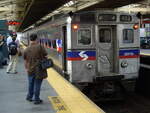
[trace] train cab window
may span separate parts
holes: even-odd
[[[111,29],[107,28],[103,28],[99,30],[99,42],[102,43],[110,43],[111,41]]]
[[[133,43],[134,41],[134,33],[133,29],[124,29],[123,32],[123,43]]]
[[[78,45],[90,45],[91,43],[91,30],[89,29],[80,29],[78,32]]]

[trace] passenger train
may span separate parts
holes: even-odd
[[[28,38],[32,32],[38,34],[38,40],[40,44],[44,46],[47,50],[55,65],[55,69],[62,73],[66,79],[77,86],[82,90],[84,90],[84,87],[89,87],[91,94],[95,88],[99,94],[99,95],[103,94],[107,92],[116,92],[118,86],[115,84],[122,84],[125,80],[127,83],[132,80],[134,83],[138,76],[139,64],[140,44],[138,26],[138,20],[135,14],[120,13],[105,11],[86,11],[82,12],[79,12],[72,15],[54,16],[51,20],[24,32],[24,39],[27,43]]]
[[[150,47],[150,20],[148,19],[144,19],[141,24],[142,29],[141,27],[140,30],[140,42],[141,48],[145,49],[149,49]]]

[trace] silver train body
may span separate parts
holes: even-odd
[[[121,13],[109,12],[94,11],[92,12],[83,12],[75,13],[72,17],[68,16],[60,17],[53,18],[52,20],[47,22],[28,31],[23,33],[26,41],[31,33],[36,33],[38,36],[39,43],[44,46],[47,50],[50,56],[53,60],[56,68],[61,71],[70,82],[75,83],[92,83],[99,79],[112,78],[112,80],[116,79],[120,77],[120,80],[126,80],[135,79],[138,77],[139,65],[139,55],[140,51],[139,49],[140,45],[139,40],[139,33],[135,26],[138,22],[138,20],[134,14],[125,14]]]

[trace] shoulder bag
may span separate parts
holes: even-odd
[[[48,58],[50,59],[45,58],[41,60],[40,63],[40,68],[43,70],[47,69],[51,67],[53,67],[53,63],[52,59]]]

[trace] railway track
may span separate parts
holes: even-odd
[[[133,93],[135,94],[131,93],[133,94],[125,94],[124,99],[120,101],[111,102],[101,103],[96,103],[107,113],[150,113],[150,99],[149,97],[145,97],[141,95],[137,94]]]
[[[137,78],[136,87],[136,92],[123,92],[123,99],[118,101],[114,101],[94,102],[107,113],[150,113],[150,81],[149,83],[150,79],[149,72],[150,74],[150,69],[148,69],[144,67],[140,67],[139,76],[138,80]],[[150,64],[149,62],[148,65]]]

